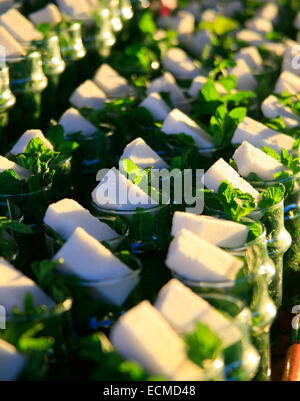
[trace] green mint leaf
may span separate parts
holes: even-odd
[[[15,195],[24,193],[25,183],[24,181],[20,180],[18,176],[15,172],[14,170],[7,170],[1,173],[0,174],[0,194],[3,195]]]
[[[52,124],[47,132],[46,136],[47,138],[51,143],[56,152],[60,152],[63,156],[63,157],[67,157],[73,153],[79,146],[79,144],[74,141],[66,140],[63,126],[62,126],[58,124],[56,125]]]
[[[248,226],[249,227],[249,231],[248,235],[247,242],[250,242],[254,240],[259,237],[262,233],[262,225],[258,222],[253,222],[243,221],[242,219],[241,223]]]
[[[276,160],[280,162],[281,162],[281,156],[273,149],[269,147],[265,146],[262,149],[262,151]]]
[[[142,32],[151,34],[151,35],[155,33],[157,31],[157,27],[154,20],[154,16],[152,12],[150,11],[145,11],[139,22],[139,27]]]
[[[194,332],[185,336],[185,341],[187,350],[187,354],[190,359],[196,364],[201,367],[203,367],[203,362],[206,360],[213,360],[217,357],[221,350],[222,342],[217,335],[206,326],[200,322],[196,324],[196,328]]]
[[[46,23],[43,23],[38,25],[37,24],[36,29],[44,35],[42,36],[47,36],[48,34],[52,32],[52,27],[51,25]]]
[[[206,102],[208,102],[215,101],[220,99],[220,96],[215,86],[214,82],[210,79],[208,79],[206,83],[203,86],[200,92]]]
[[[238,221],[243,217],[246,216],[255,210],[256,206],[254,198],[249,193],[244,193],[238,189],[234,189],[232,185],[225,181],[220,184],[218,191],[218,196],[221,203],[223,207],[225,213],[231,220]]]
[[[285,188],[283,184],[279,183],[269,187],[261,193],[261,199],[258,205],[260,209],[266,209],[272,207],[276,205],[282,201],[285,195]]]
[[[237,81],[237,77],[235,76],[226,76],[228,77],[224,77],[218,80],[218,84],[219,83],[229,92],[235,88],[236,86]]]

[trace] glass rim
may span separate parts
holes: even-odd
[[[51,190],[53,185],[53,184],[52,180],[51,182],[44,186],[44,187],[37,191],[19,194],[14,194],[16,195],[10,194],[0,194],[0,203],[2,199],[7,199],[7,200],[15,198],[16,199],[20,198],[31,197],[31,196],[46,192]]]
[[[84,280],[79,278],[77,282],[79,286],[88,288],[96,285],[105,284],[115,284],[131,278],[138,277],[140,276],[143,269],[143,266],[141,262],[135,255],[131,254],[130,255],[135,261],[139,267],[138,268],[133,270],[130,266],[126,265],[126,266],[132,271],[127,274],[120,276],[112,278],[108,278],[99,280],[89,280],[91,281]]]
[[[7,322],[8,324],[13,323],[27,323],[34,320],[38,319],[43,320],[41,321],[46,320],[60,316],[68,312],[70,312],[73,306],[73,300],[72,298],[68,298],[64,301],[56,304],[53,308],[49,309],[46,309],[45,313],[41,314],[37,314],[19,315],[11,313],[10,312],[7,316]]]
[[[247,181],[252,185],[255,186],[261,186],[267,184],[268,186],[280,183],[284,184],[285,183],[289,182],[293,179],[298,178],[300,178],[300,170],[299,172],[279,180],[273,180],[275,179],[269,180],[260,180],[262,181],[251,180]],[[285,170],[288,171],[288,170],[289,169]]]
[[[284,197],[281,201],[274,205],[264,209],[258,208],[257,208],[250,213],[248,213],[250,214],[244,217],[246,217],[250,216],[251,219],[251,214],[265,212],[269,212],[275,210],[281,206],[284,206],[284,200],[285,202]],[[226,216],[225,212],[222,210],[213,208],[206,205],[205,206],[206,209],[217,213],[221,215],[222,216]]]
[[[92,205],[94,209],[100,212],[105,214],[109,214],[113,216],[118,216],[122,217],[123,216],[127,216],[142,215],[151,213],[162,210],[167,207],[171,205],[170,204],[164,205],[158,204],[160,205],[153,205],[153,207],[145,209],[139,210],[122,210],[106,208],[102,206],[102,207],[93,201],[92,200]]]
[[[177,273],[174,270],[170,269],[171,272],[173,277],[177,279],[186,285],[186,286],[194,288],[205,288],[209,287],[213,290],[222,289],[231,289],[233,288],[235,284],[235,280],[219,281],[212,281],[196,280],[192,280]]]
[[[265,239],[266,241],[267,239],[267,233],[266,228],[260,221],[256,223],[259,223],[261,226],[262,230],[261,234],[257,237],[250,241],[248,241],[243,245],[239,247],[219,247],[225,251],[230,252],[235,252],[244,251],[248,248]]]
[[[36,44],[43,44],[43,43],[48,41],[55,40],[58,42],[59,42],[59,36],[57,32],[53,31],[52,30],[49,34],[49,36],[44,36],[43,39],[39,39],[31,41],[20,41],[19,43],[22,45],[29,46],[33,46]],[[39,50],[35,50],[38,51],[39,53]]]
[[[33,58],[40,58],[41,60],[42,55],[40,54],[42,53],[35,49],[34,50],[30,50],[24,55],[16,57],[6,57],[5,60],[9,63],[15,63],[26,60],[32,57]]]
[[[65,240],[62,238],[55,238],[53,234],[53,232],[57,233],[59,235],[58,233],[49,226],[44,223],[43,225],[43,229],[45,236],[53,240],[55,240],[55,242],[60,243],[62,242],[62,246],[69,240]],[[125,239],[129,234],[129,224],[125,221],[121,220],[126,226],[126,232],[123,234],[119,234],[115,237],[108,240],[98,241],[101,243],[107,243],[109,246],[112,242]],[[101,217],[93,216],[94,217],[98,219],[101,223],[107,224],[108,227],[110,227],[105,221],[101,220]]]
[[[244,301],[234,295],[226,294],[205,293],[204,293],[203,294],[199,294],[200,297],[205,299],[207,298],[224,300],[233,304],[237,306],[240,311],[236,316],[237,316],[244,311],[250,311]],[[233,320],[236,317],[232,317]]]

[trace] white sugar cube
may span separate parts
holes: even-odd
[[[163,169],[168,168],[167,163],[149,146],[146,143],[142,138],[137,138],[129,144],[126,147],[120,159],[120,170],[124,169],[123,168],[122,162],[124,159],[128,159],[132,161],[135,165],[144,169],[149,167],[153,167],[155,169]]]
[[[263,102],[261,107],[263,112],[264,116],[270,119],[276,118],[276,117],[280,116],[283,120],[285,124],[286,128],[294,128],[300,126],[300,118],[293,113],[292,109],[286,106],[277,99],[274,95],[269,95]]]
[[[207,241],[217,246],[225,248],[237,248],[246,244],[249,231],[249,229],[246,225],[226,220],[219,219],[211,217],[182,212],[176,212],[173,217],[172,234],[175,237],[182,229],[186,229],[194,233],[199,238]]]
[[[0,46],[4,49],[5,53],[2,57],[4,56],[9,59],[14,58],[18,58],[22,56],[26,55],[26,53],[24,49],[14,38],[6,29],[1,26],[0,27]]]
[[[39,31],[35,29],[34,25],[17,10],[13,8],[0,16],[0,25],[4,27],[17,41],[22,42],[30,42],[34,40],[43,40],[43,35]]]
[[[206,301],[176,279],[172,279],[161,289],[154,305],[155,307],[168,322],[175,331],[181,334],[187,333],[193,330],[196,322],[200,321],[200,315],[211,308],[207,301]]]
[[[70,135],[76,133],[81,132],[81,134],[86,136],[90,136],[96,132],[97,128],[81,115],[79,111],[74,108],[70,108],[63,114],[59,121],[59,124],[62,125],[65,131],[65,135]]]
[[[112,68],[107,64],[102,64],[100,68],[97,71],[95,75],[93,80],[95,84],[96,84],[105,92],[107,96],[111,98],[128,96],[132,90],[132,89],[125,78],[121,76]]]
[[[208,78],[200,75],[195,78],[194,79],[188,92],[189,95],[194,98],[197,98],[199,93],[202,89],[203,85],[207,82]],[[227,92],[223,85],[217,82],[215,82],[215,87],[219,94],[221,95],[225,95],[228,93]]]
[[[19,179],[23,180],[27,180],[34,174],[28,170],[22,167],[6,158],[2,156],[0,156],[0,173],[1,173],[8,170],[14,170],[17,175],[18,175]]]
[[[62,260],[62,264],[57,268],[62,272],[75,275],[86,281],[97,281],[110,279],[114,279],[125,276],[133,272],[123,263],[108,249],[97,240],[80,227],[78,227],[67,241],[54,257],[53,260],[57,261]]]
[[[257,82],[253,75],[252,74],[250,69],[246,63],[243,59],[240,59],[236,60],[237,65],[229,70],[229,74],[231,75],[235,75],[237,78],[237,86],[236,84],[237,89],[249,91],[254,91],[257,87]]]
[[[273,180],[275,174],[286,169],[284,165],[265,153],[260,149],[255,147],[248,142],[244,141],[240,147],[236,150],[233,156],[238,168],[239,174],[244,177],[248,177],[250,173],[254,173],[264,180]]]
[[[246,181],[227,163],[221,158],[204,174],[204,184],[208,189],[212,190],[217,193],[220,185],[224,181],[226,181],[233,186],[234,189],[238,189],[244,193],[248,193],[257,201],[260,196],[258,192]]]
[[[71,199],[63,199],[56,203],[51,204],[48,208],[44,217],[44,223],[60,235],[64,240],[68,240],[77,228],[80,227],[84,229],[87,233],[95,238],[99,241],[108,241],[117,238],[118,234],[107,225],[99,221],[96,217],[92,216],[90,212],[75,201]]]
[[[201,58],[205,49],[212,46],[215,36],[210,32],[204,29],[199,31],[196,34],[192,35],[181,35],[179,38],[179,42],[188,49],[188,51],[196,57]]]
[[[76,89],[73,93],[70,99],[70,103],[74,106],[79,109],[87,107],[90,107],[96,110],[100,110],[104,108],[106,99],[105,93],[91,80],[87,80]]]
[[[92,18],[92,13],[90,8],[88,4],[83,0],[57,0],[57,3],[59,8],[61,12],[69,16],[70,18],[75,19],[82,20],[88,22],[90,22]]]
[[[277,4],[270,2],[258,9],[258,11],[256,13],[256,17],[258,18],[262,18],[270,21],[274,23],[276,23],[278,18],[279,9]]]
[[[162,92],[166,92],[170,94],[170,96],[172,103],[176,106],[182,104],[183,104],[188,101],[187,100],[184,95],[182,91],[178,86],[174,77],[171,73],[165,72],[161,77],[157,78],[150,83],[150,85],[147,90],[147,95],[158,92],[158,93]]]
[[[172,279],[159,292],[155,305],[156,308],[168,322],[174,330],[180,334],[192,333],[195,329],[196,323],[200,322],[204,324],[209,328],[221,339],[223,347],[225,348],[240,340],[241,336],[240,330],[236,327],[226,318],[206,301],[176,279]]]
[[[41,130],[27,130],[19,139],[12,149],[11,148],[10,153],[16,156],[23,153],[26,149],[27,146],[31,140],[36,138],[40,139],[43,143],[48,149],[53,150],[53,146],[52,146],[51,142],[46,139]]]
[[[53,301],[30,279],[17,270],[4,259],[0,259],[0,269],[1,273],[0,280],[0,303],[6,310],[9,316],[15,306],[22,311],[24,310],[24,301],[27,294],[31,294],[32,296],[35,307],[45,306],[49,309],[53,308],[55,305]]]
[[[256,47],[252,46],[251,46],[240,49],[235,55],[235,61],[237,61],[241,59],[245,61],[245,62],[248,66],[250,68],[253,70],[259,70],[262,68],[263,64],[263,60],[259,52]]]
[[[246,21],[245,25],[247,29],[257,32],[261,34],[265,34],[270,32],[273,30],[273,26],[272,22],[266,19],[256,17]]]
[[[285,46],[283,43],[277,42],[267,41],[263,40],[259,45],[261,46],[271,53],[279,57],[282,57],[285,51]]]
[[[192,137],[195,141],[195,145],[200,148],[208,148],[213,146],[213,138],[208,134],[199,126],[191,119],[185,114],[177,109],[173,109],[164,122],[162,127],[162,131],[167,134],[178,134],[183,133]]]
[[[159,93],[155,92],[150,94],[149,94],[140,105],[140,107],[144,107],[145,108],[152,114],[153,118],[157,121],[161,121],[165,120],[165,119],[170,112],[171,110],[170,108],[162,98]]]
[[[158,205],[156,201],[152,199],[136,185],[113,167],[104,177],[92,193],[92,199],[99,207],[110,209],[124,211],[133,211],[138,208],[149,209]]]
[[[110,338],[113,345],[125,359],[135,361],[138,363],[152,375],[160,375],[165,378],[170,380],[187,360],[184,342],[168,324],[157,310],[148,301],[144,301],[123,315],[113,327]]]
[[[173,271],[181,276],[193,281],[219,282],[222,281],[234,281],[238,273],[243,266],[242,262],[230,254],[210,243],[199,238],[195,234],[183,228],[176,236],[171,243],[166,261],[166,266]]]
[[[192,13],[189,12],[184,10],[179,10],[176,16],[170,16],[162,17],[158,18],[157,24],[159,28],[172,30],[177,32],[179,34],[177,35],[193,33],[195,28],[195,18]]]
[[[205,371],[195,364],[189,360],[187,360],[176,372],[172,377],[172,381],[186,382],[187,381],[206,381],[207,377],[205,375]]]
[[[217,16],[217,12],[213,9],[205,9],[201,14],[201,21],[208,22],[214,22]]]
[[[200,70],[195,63],[182,49],[178,48],[171,48],[166,54],[162,60],[162,63],[165,69],[171,72],[176,78],[181,79],[191,79],[195,77],[200,74]]]
[[[300,93],[300,77],[288,71],[283,71],[280,75],[277,81],[275,86],[274,93],[278,94],[282,94],[282,92],[286,91],[291,95],[295,94]]]
[[[247,29],[243,29],[238,32],[236,36],[237,40],[241,41],[253,46],[259,46],[264,40],[264,36],[257,32]]]
[[[244,140],[259,148],[266,146],[271,148],[275,150],[280,153],[282,147],[289,151],[292,151],[295,141],[293,138],[287,135],[278,133],[277,131],[273,130],[265,125],[258,122],[249,117],[245,117],[243,121],[239,125],[236,130],[233,136],[232,141],[233,144],[241,144]]]
[[[21,372],[25,364],[25,360],[23,356],[18,352],[14,346],[1,339],[0,340],[0,381],[13,381],[17,379]]]
[[[30,14],[29,18],[35,26],[42,24],[49,24],[53,27],[60,23],[62,21],[62,17],[60,12],[56,5],[52,3],[50,4],[49,4],[45,7],[37,11]]]

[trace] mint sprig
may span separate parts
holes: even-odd
[[[244,193],[238,189],[235,189],[232,184],[228,183],[227,181],[223,181],[219,186],[218,193],[208,190],[204,191],[205,202],[208,207],[215,210],[223,211],[229,219],[238,222],[240,222],[242,218],[247,216],[253,212],[258,208],[262,210],[273,207],[274,206],[281,202],[285,194],[285,188],[283,184],[279,183],[273,185],[261,192],[261,199],[257,206],[255,200],[251,194]]]

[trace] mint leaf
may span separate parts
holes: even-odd
[[[214,116],[211,117],[210,124],[210,132],[212,132],[214,137],[214,139],[216,146],[220,146],[224,141],[225,132],[224,134],[225,126],[224,128],[225,123],[225,119],[228,112],[226,106],[222,105],[217,108],[217,109]]]
[[[237,77],[235,76],[227,76],[222,78],[217,81],[219,83],[229,92],[235,88],[236,86],[237,81]]]
[[[151,34],[151,35],[155,33],[157,31],[157,27],[154,20],[154,16],[152,12],[151,11],[148,11],[144,12],[139,22],[139,27],[142,32]]]
[[[185,341],[187,350],[187,354],[190,359],[196,364],[201,367],[203,367],[203,362],[206,360],[213,360],[217,357],[221,350],[222,342],[217,335],[206,326],[200,322],[196,324],[196,328],[194,332],[185,336]]]
[[[24,193],[25,181],[20,180],[18,176],[15,172],[14,170],[7,170],[1,173],[0,174],[0,194],[3,195],[16,195]]]
[[[12,231],[23,234],[31,234],[32,232],[31,228],[22,223],[17,222],[6,219],[4,221],[0,219],[0,228],[4,228],[4,229]]]
[[[224,126],[224,135],[226,139],[226,143],[230,143],[232,139],[233,135],[237,128],[239,124],[243,121],[247,114],[247,109],[243,107],[239,107],[234,109],[229,112],[225,119]]]
[[[237,29],[239,27],[239,23],[235,20],[228,17],[227,17],[220,15],[215,19],[213,24],[214,26],[214,33],[215,33],[219,36],[221,36],[227,33]]]
[[[279,183],[268,188],[261,193],[262,198],[258,205],[260,209],[266,209],[274,206],[281,202],[283,200],[285,193],[285,188],[283,184]]]
[[[244,193],[238,189],[234,189],[233,186],[226,181],[225,181],[220,184],[218,191],[218,196],[219,200],[223,207],[225,213],[231,220],[236,221],[240,221],[241,218],[249,214],[255,210],[256,206],[254,198],[250,194]]]
[[[78,148],[79,144],[74,141],[66,140],[65,137],[64,127],[58,124],[56,125],[52,124],[47,132],[46,136],[47,138],[51,143],[56,152],[60,152],[66,159],[68,157]]]
[[[44,35],[42,36],[47,36],[48,34],[52,32],[52,27],[51,25],[46,23],[43,23],[38,25],[37,24],[36,29]]]
[[[233,19],[220,15],[212,22],[200,22],[198,28],[201,29],[205,29],[214,32],[216,35],[221,36],[238,28],[239,27],[239,23]]]
[[[234,133],[239,125],[245,117],[248,109],[242,107],[236,108],[228,112],[227,107],[223,104],[217,108],[215,114],[211,117],[210,124],[210,131],[214,134],[215,143],[217,146],[230,144]]]
[[[215,101],[220,99],[220,96],[215,86],[214,82],[210,79],[208,79],[206,83],[203,86],[200,93],[201,93],[205,101],[208,102]]]
[[[241,221],[241,223],[248,226],[249,227],[249,231],[247,241],[248,242],[252,241],[259,237],[262,233],[262,226],[259,222],[255,222]]]
[[[195,141],[194,138],[189,135],[188,135],[184,133],[181,133],[177,135],[178,139],[185,145],[191,146],[195,145]]]
[[[271,119],[266,123],[267,126],[274,130],[282,132],[282,131],[284,132],[286,128],[286,126],[281,116],[278,116],[278,117]]]
[[[262,151],[276,160],[280,162],[281,162],[281,158],[279,154],[273,149],[269,147],[265,146],[262,149]]]

